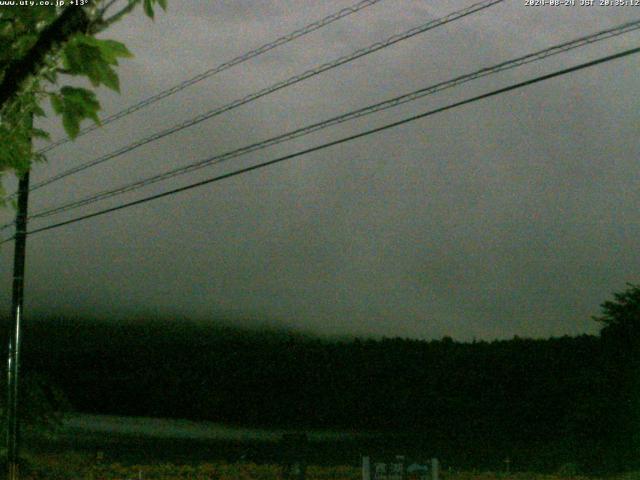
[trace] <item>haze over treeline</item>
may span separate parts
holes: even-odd
[[[427,341],[396,338],[329,340],[282,330],[246,329],[186,322],[135,321],[115,323],[97,322],[86,319],[50,319],[24,322],[23,371],[43,375],[65,392],[74,411],[92,413],[185,418],[258,426],[298,428],[332,428],[418,434],[420,448],[461,464],[500,466],[506,456],[522,468],[552,469],[571,461],[585,471],[626,468],[634,463],[636,421],[633,372],[639,356],[624,337],[613,335],[486,341],[462,343],[449,338]]]

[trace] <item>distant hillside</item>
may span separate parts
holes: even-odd
[[[207,420],[248,426],[351,429],[384,432],[415,433],[430,451],[449,458],[454,455],[500,462],[506,457],[527,459],[533,468],[554,468],[566,462],[577,462],[587,469],[614,469],[634,463],[632,436],[627,415],[629,390],[622,365],[598,337],[586,336],[536,340],[515,338],[508,341],[460,343],[448,338],[435,341],[400,339],[330,341],[280,330],[256,330],[182,322],[95,322],[80,320],[25,321],[22,364],[25,371],[42,373],[63,389],[78,412]]]

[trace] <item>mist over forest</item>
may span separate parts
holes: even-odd
[[[463,466],[501,467],[506,456],[522,469],[553,470],[566,463],[578,465],[582,471],[612,471],[633,466],[637,439],[637,392],[638,351],[635,338],[604,330],[600,336],[583,335],[574,337],[459,342],[449,337],[430,341],[396,338],[368,339],[352,338],[330,339],[278,329],[233,327],[223,324],[134,320],[114,323],[80,319],[28,319],[24,324],[22,367],[26,377],[36,374],[62,390],[74,412],[204,420],[244,426],[305,429],[332,429],[414,435],[414,447]]]

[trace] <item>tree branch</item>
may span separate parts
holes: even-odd
[[[141,0],[129,0],[128,5],[117,12],[107,19],[103,20],[101,19],[96,22],[95,27],[92,31],[92,33],[96,33],[105,29],[114,23],[118,21],[124,16],[132,11]]]
[[[7,68],[0,84],[0,109],[20,91],[23,83],[29,76],[37,73],[44,64],[46,56],[53,51],[58,44],[68,41],[73,34],[88,31],[90,20],[83,7],[70,6],[65,9],[61,15],[42,31],[37,41],[24,57],[12,62]]]
[[[104,16],[108,9],[112,7],[118,0],[109,0],[109,1],[100,11],[100,16]],[[105,1],[107,0],[103,0]]]

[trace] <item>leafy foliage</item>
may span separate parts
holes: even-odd
[[[636,339],[640,336],[640,285],[636,285],[629,283],[625,291],[618,293],[614,293],[614,300],[604,302],[601,306],[603,314],[598,317],[593,318],[604,325],[603,330],[606,334],[610,332]]]
[[[119,93],[119,84],[118,77],[112,66],[118,66],[118,57],[128,57],[132,56],[124,44],[113,40],[99,40],[89,35],[77,34],[66,46],[62,55],[64,68],[70,75],[84,75],[88,77],[94,87],[103,84]]]
[[[640,285],[629,283],[624,291],[613,294],[613,300],[608,300],[601,305],[602,315],[593,319],[604,325],[601,331],[603,355],[601,368],[602,378],[606,379],[606,397],[602,403],[607,409],[599,408],[599,416],[606,410],[607,428],[605,434],[608,438],[608,442],[618,455],[622,456],[629,451],[636,452],[640,451],[640,374],[640,303]],[[633,457],[638,458],[636,453]]]
[[[144,9],[145,13],[151,18],[154,18],[154,4],[156,3],[164,10],[166,10],[167,6],[167,0],[144,0]]]
[[[97,115],[100,105],[93,92],[86,89],[70,87],[66,86],[61,89],[59,94],[52,94],[50,98],[52,106],[55,112],[62,115],[63,126],[71,138],[75,138],[79,132],[80,126],[79,118],[90,118],[99,124],[99,119]]]
[[[33,127],[32,117],[41,117],[45,115],[39,104],[38,97],[34,91],[27,91],[16,99],[0,113],[0,175],[6,170],[21,172],[27,169],[33,160],[43,160],[43,158],[33,153],[31,147],[31,138],[48,138],[48,133]],[[38,87],[38,80],[33,80],[33,90]]]
[[[99,123],[98,113],[101,107],[95,92],[91,89],[59,85],[60,75],[86,77],[93,88],[104,86],[117,92],[121,90],[116,69],[120,58],[128,58],[132,55],[123,43],[113,40],[96,38],[95,34],[105,29],[141,4],[149,17],[153,18],[156,5],[166,10],[167,0],[124,0],[114,2],[103,0],[94,0],[84,7],[67,6],[72,9],[83,8],[89,19],[88,30],[74,32],[65,42],[57,43],[47,52],[41,65],[37,65],[36,74],[29,76],[19,87],[19,91],[0,107],[0,194],[2,194],[2,174],[8,172],[20,173],[28,169],[33,161],[41,161],[45,158],[32,151],[32,138],[48,138],[48,133],[34,126],[33,118],[45,116],[45,112],[41,106],[43,99],[49,98],[54,112],[62,117],[62,122],[67,135],[73,139],[78,135],[81,123],[87,119]],[[0,81],[5,79],[10,68],[29,56],[49,27],[64,14],[63,7],[47,6],[35,6],[28,8],[0,7]],[[120,8],[108,17],[112,8]]]

